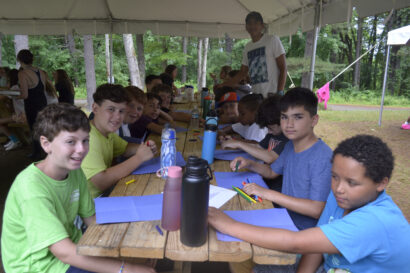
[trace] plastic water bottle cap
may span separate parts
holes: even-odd
[[[178,178],[182,177],[182,168],[178,166],[172,166],[168,167],[168,176],[174,178]]]

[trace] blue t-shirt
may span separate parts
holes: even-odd
[[[306,150],[298,153],[295,152],[293,142],[289,141],[277,160],[271,164],[271,168],[275,173],[283,175],[283,180],[282,193],[289,196],[325,202],[330,192],[331,178],[331,163],[332,151],[329,146],[320,139],[316,143]],[[313,218],[288,210],[289,214],[297,228],[301,230],[316,226],[318,220]]]
[[[333,193],[330,194],[325,207],[318,224],[324,234],[339,251],[343,255],[335,254],[324,254],[326,272],[331,268],[337,268],[350,270],[350,272],[373,273],[383,273],[410,272],[410,228],[409,224],[398,207],[386,193],[382,192],[375,201],[353,211],[343,217],[344,210],[338,206]]]

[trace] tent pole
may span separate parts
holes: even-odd
[[[109,73],[110,83],[113,84],[114,84],[113,69],[113,48],[112,31],[109,36],[110,48],[110,69]]]
[[[381,103],[379,117],[379,121],[378,123],[379,127],[381,126],[382,118],[383,107],[385,95],[385,91],[386,87],[387,77],[389,62],[391,45],[388,45],[387,52],[385,69],[383,82],[382,93]]]
[[[313,46],[311,59],[309,75],[309,89],[312,90],[313,90],[314,75],[315,65],[315,58],[317,45],[317,41],[319,30],[320,9],[320,5],[318,1],[315,8],[314,28],[314,31]]]

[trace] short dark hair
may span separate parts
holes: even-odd
[[[171,95],[173,94],[173,90],[172,89],[169,85],[164,84],[161,84],[154,86],[151,91],[152,93],[159,94],[160,92],[164,92],[169,94]]]
[[[41,111],[38,113],[34,127],[33,131],[34,139],[39,140],[41,135],[45,137],[50,141],[54,141],[52,140],[62,131],[74,132],[80,129],[90,133],[90,126],[89,121],[85,113],[79,108],[73,105],[66,103],[59,103],[57,104],[51,104],[47,106]]]
[[[365,176],[371,179],[376,183],[382,182],[382,180],[386,177],[390,179],[394,166],[394,158],[391,149],[380,138],[369,135],[357,135],[341,142],[333,152],[332,163],[336,155],[339,154],[343,156],[352,158],[363,165],[365,169]]]
[[[104,100],[109,100],[116,103],[129,102],[129,98],[125,89],[122,85],[116,84],[110,84],[106,83],[108,84],[103,84],[98,87],[93,95],[94,102],[100,105],[102,104]]]
[[[126,92],[130,100],[134,100],[142,104],[143,105],[145,104],[147,100],[146,95],[143,90],[135,86],[129,86],[125,87]]]
[[[157,94],[150,92],[148,92],[147,95],[147,102],[153,100],[153,99],[157,99],[158,100],[160,105],[162,104],[162,100],[160,96]]]
[[[249,13],[248,13],[245,20],[246,24],[250,22],[249,21],[253,19],[254,20],[257,22],[261,22],[263,25],[263,19],[262,15],[259,12],[253,11]]]
[[[281,112],[284,112],[291,108],[299,106],[303,106],[305,110],[309,112],[311,116],[317,115],[318,100],[315,94],[309,89],[301,87],[295,87],[286,92],[284,96],[281,99],[280,104],[280,108]]]
[[[270,125],[280,125],[280,114],[281,116],[280,108],[280,98],[282,98],[278,95],[273,95],[263,100],[258,109],[256,120],[255,122],[262,128],[266,127]]]
[[[172,65],[168,65],[165,69],[165,73],[170,74],[168,75],[172,75],[173,71],[178,68],[177,67],[177,66],[170,64]]]
[[[239,105],[243,105],[244,107],[250,111],[254,112],[257,111],[263,99],[262,95],[258,94],[248,94],[240,99],[239,101]]]
[[[158,75],[154,75],[153,74],[146,76],[145,80],[145,84],[150,84],[153,80],[160,79],[161,79]]]
[[[23,49],[19,51],[17,55],[17,60],[24,63],[25,64],[29,64],[29,65],[33,63],[33,58],[34,58],[32,53],[27,49]]]
[[[160,78],[162,81],[162,83],[167,85],[171,87],[173,86],[174,81],[170,74],[165,73],[161,73],[163,74],[160,74]]]

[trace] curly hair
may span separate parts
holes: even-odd
[[[127,103],[129,102],[129,98],[125,89],[122,85],[116,84],[110,84],[106,83],[108,84],[103,84],[99,86],[98,87],[93,95],[94,102],[100,105],[102,104],[104,100],[109,100],[115,103],[121,103],[125,102]]]
[[[390,179],[394,166],[394,158],[391,149],[380,138],[369,135],[358,135],[341,142],[333,152],[332,163],[336,155],[339,154],[345,157],[350,157],[363,165],[365,169],[365,176],[371,179],[376,183],[381,182],[386,177]]]
[[[280,101],[281,112],[286,112],[290,108],[301,106],[303,106],[306,111],[313,117],[317,114],[318,100],[315,94],[309,89],[301,87],[296,87],[287,91]]]
[[[130,100],[134,100],[138,102],[143,105],[145,104],[147,100],[146,95],[141,89],[135,86],[126,86],[125,89],[127,94],[130,99]]]
[[[61,131],[65,131],[74,132],[81,129],[89,133],[90,129],[89,121],[85,113],[77,107],[73,105],[66,103],[60,103],[58,104],[53,104],[46,106],[43,110],[39,112],[35,122],[33,131],[34,139],[39,140],[41,136],[45,136],[49,141],[53,141],[53,140]]]
[[[255,122],[262,128],[266,127],[269,125],[280,125],[280,114],[281,116],[280,107],[280,100],[281,96],[277,95],[275,95],[267,98],[263,100],[260,106],[259,106]]]
[[[250,111],[253,112],[257,111],[261,103],[262,103],[263,97],[261,94],[249,94],[247,95],[246,95],[239,100],[239,105],[241,105],[243,106]]]

